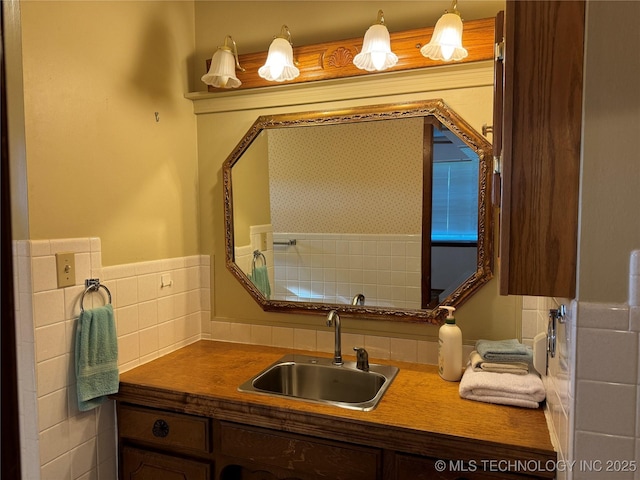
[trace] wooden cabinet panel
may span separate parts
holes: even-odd
[[[500,293],[574,298],[576,283],[578,199],[581,133],[585,2],[581,0],[572,1],[510,0],[506,4],[504,60],[504,97],[502,191],[500,246]]]
[[[137,440],[160,446],[191,450],[207,454],[211,450],[210,429],[210,420],[206,418],[145,408],[141,408],[118,404],[118,425],[120,437]]]
[[[132,447],[124,446],[121,452],[121,465],[122,476],[121,480],[211,480],[211,469],[209,465],[205,463],[158,453],[141,450]]]
[[[375,480],[496,480],[547,479],[553,476],[553,471],[537,472],[483,471],[484,465],[469,458],[481,458],[478,451],[470,452],[467,446],[448,445],[449,458],[453,451],[461,460],[443,460],[396,451],[394,447],[371,447],[266,428],[131,405],[117,402],[118,416],[120,480]],[[494,451],[497,456],[502,452],[505,459],[532,458],[526,465],[535,464],[537,457],[521,451],[516,456],[509,449]],[[158,420],[162,420],[168,427],[158,427]]]
[[[530,479],[537,478],[528,476],[524,477],[516,473],[509,473],[496,468],[496,472],[488,471],[483,471],[483,464],[479,462],[464,462],[461,460],[438,460],[429,458],[403,454],[395,454],[395,480],[513,480],[528,478]],[[534,475],[534,472],[526,472]]]
[[[290,471],[292,479],[299,471],[302,478],[330,478],[334,480],[374,480],[381,477],[381,450],[331,442],[295,435],[227,423],[222,423],[220,427],[220,453],[225,456],[249,461],[257,466],[273,467]]]
[[[236,465],[229,465],[222,470],[217,480],[307,480],[306,476],[303,478],[294,475],[296,474],[285,473],[282,475],[278,475],[274,472]]]

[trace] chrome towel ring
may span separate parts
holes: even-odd
[[[108,298],[108,303],[111,304],[112,300],[111,294],[108,288],[104,285],[100,283],[99,279],[95,279],[85,279],[85,286],[86,288],[83,293],[80,300],[80,304],[81,312],[84,312],[83,302],[85,295],[90,292],[97,292],[101,287],[107,292]]]
[[[252,273],[256,268],[256,264],[257,260],[261,260],[263,267],[267,265],[266,259],[263,253],[259,250],[255,250],[253,253],[252,268]]]

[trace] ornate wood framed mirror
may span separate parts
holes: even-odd
[[[223,176],[226,266],[264,310],[297,313],[325,313],[334,308],[344,315],[400,321],[439,323],[443,316],[440,306],[459,306],[492,277],[493,231],[490,197],[492,145],[444,102],[438,99],[411,103],[378,105],[331,111],[299,113],[259,117],[223,163]]]

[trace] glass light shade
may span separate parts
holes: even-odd
[[[233,54],[229,48],[225,47],[219,47],[213,55],[208,73],[202,76],[201,79],[206,84],[219,88],[238,88],[242,83],[236,76],[235,70],[236,66],[236,62]]]
[[[420,49],[423,56],[436,60],[442,60],[447,61],[451,60],[458,61],[464,59],[468,54],[467,50],[462,47],[462,40],[463,24],[459,14],[446,12],[436,23],[431,41]]]
[[[382,71],[395,65],[399,58],[391,51],[390,44],[390,36],[388,30],[384,24],[373,24],[366,32],[364,38],[362,51],[355,56],[353,60],[354,65],[361,69],[369,71]]]
[[[258,69],[259,76],[269,81],[274,81],[279,82],[292,80],[298,76],[300,72],[293,62],[293,49],[289,41],[286,38],[276,37],[270,45],[266,62],[263,66]]]

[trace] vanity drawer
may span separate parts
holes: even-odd
[[[207,453],[211,452],[211,421],[207,418],[152,409],[120,404],[118,408],[118,426],[120,437],[127,438],[167,447],[178,448]]]
[[[376,449],[313,439],[301,436],[222,422],[220,430],[220,450],[223,455],[239,459],[247,460],[258,465],[278,468],[301,474],[311,474],[315,478],[329,478],[333,480],[373,480],[381,478],[381,451]]]
[[[207,463],[154,452],[146,451],[126,446],[122,448],[121,463],[121,472],[120,479],[125,480],[182,480],[186,479],[191,480],[210,480],[212,467]]]

